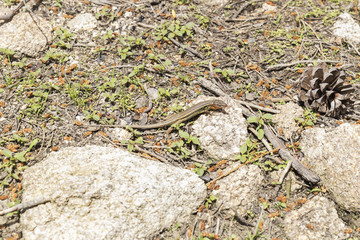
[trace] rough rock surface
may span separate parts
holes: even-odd
[[[300,106],[293,102],[289,102],[289,103],[283,105],[279,105],[278,108],[280,111],[280,113],[275,115],[273,120],[277,125],[277,127],[282,129],[284,134],[284,137],[288,139],[292,136],[292,134],[296,132],[299,128],[298,124],[295,120],[296,117],[301,117],[303,114],[303,110]]]
[[[228,2],[225,0],[199,0],[199,3],[202,4],[202,3],[207,5],[210,6],[220,7],[224,5],[224,4]]]
[[[194,134],[198,136],[202,147],[206,150],[211,157],[218,159],[226,158],[227,159],[232,158],[240,152],[240,147],[246,140],[248,136],[246,120],[243,116],[239,103],[230,99],[222,99],[229,105],[225,109],[226,113],[212,111],[211,114],[202,114],[194,123],[192,127]],[[197,99],[208,100],[213,98],[199,98]]]
[[[358,23],[356,23],[349,13],[344,13],[338,16],[339,20],[335,22],[334,27],[334,35],[337,36],[344,38],[350,41],[355,43],[359,43],[360,41],[360,27]]]
[[[68,22],[67,26],[71,29],[75,31],[83,30],[87,30],[88,31],[93,29],[97,27],[97,21],[95,17],[90,13],[82,13],[84,14],[79,14],[72,19],[72,20]]]
[[[206,197],[206,187],[196,174],[189,171],[138,157],[120,149],[94,146],[88,146],[80,148],[71,147],[55,153],[50,154],[48,158],[25,171],[23,183],[24,188],[23,203],[42,196],[53,199],[53,201],[27,210],[21,216],[20,222],[23,230],[23,237],[28,240],[35,239],[62,239],[148,239],[149,235],[156,233],[172,224],[184,221],[201,203]]]
[[[221,187],[217,190],[213,190],[212,195],[216,195],[218,199],[217,203],[222,203],[222,210],[230,216],[231,218],[234,214],[233,210],[236,210],[239,215],[243,215],[256,204],[257,205],[259,189],[264,178],[259,167],[254,165],[244,165],[236,171],[228,176],[218,181],[215,183]]]
[[[320,196],[316,196],[312,199],[307,201],[300,209],[294,210],[285,216],[284,222],[285,228],[285,232],[289,239],[296,240],[304,240],[333,239],[343,239],[349,236],[343,232],[347,229],[347,228],[342,220],[339,218],[335,208],[335,204],[327,199]]]
[[[12,20],[0,26],[0,48],[7,48],[16,52],[23,53],[31,56],[35,56],[41,50],[45,49],[46,45],[52,41],[52,37],[51,33],[52,29],[50,23],[39,16],[34,20],[29,13],[19,13],[14,16]],[[40,20],[40,23],[33,22]]]
[[[350,211],[360,211],[360,152],[360,125],[354,125],[347,123],[335,128],[327,129],[315,128],[304,131],[300,143],[301,148],[305,156],[304,160],[311,168],[322,180],[326,188],[333,196],[336,202],[345,208]]]

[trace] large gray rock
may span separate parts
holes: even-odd
[[[29,13],[17,13],[11,21],[0,26],[0,48],[7,48],[16,52],[23,53],[31,56],[35,56],[41,50],[45,49],[46,45],[52,41],[52,33],[51,35],[52,28],[49,22],[39,16],[33,19]]]
[[[318,128],[309,129],[303,132],[302,139],[300,143],[301,148],[305,156],[304,160],[311,168],[322,180],[326,189],[332,194],[336,202],[345,208],[350,211],[360,211],[360,163],[360,125],[354,125],[347,123],[335,128],[328,129]]]
[[[313,199],[309,200],[299,209],[294,210],[287,214],[284,220],[285,232],[288,238],[292,240],[317,240],[322,239],[326,240],[335,239],[345,239],[345,237],[349,237],[349,234],[345,234],[344,232],[347,228],[342,220],[339,218],[335,208],[335,204],[324,197],[316,196]]]
[[[22,227],[24,239],[147,239],[151,234],[155,234],[174,223],[185,221],[189,216],[203,201],[206,197],[206,188],[203,182],[193,172],[157,162],[141,158],[120,149],[94,146],[88,146],[81,148],[70,147],[55,153],[50,154],[48,158],[25,171],[23,183],[24,188],[23,201],[24,202],[43,196],[54,201],[26,210],[21,216],[20,222]]]

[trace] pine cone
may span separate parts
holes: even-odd
[[[300,103],[306,107],[323,114],[327,116],[338,118],[341,115],[345,114],[347,110],[354,102],[350,99],[351,93],[355,91],[351,84],[344,85],[346,77],[345,72],[334,67],[329,70],[325,63],[319,63],[316,67],[310,66],[305,70],[299,80],[300,82],[300,90],[299,95]]]

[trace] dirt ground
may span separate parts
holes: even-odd
[[[296,0],[258,1],[229,1],[226,5],[209,7],[196,1],[187,0],[159,1],[99,1],[43,0],[31,10],[33,14],[51,21],[54,28],[54,39],[45,51],[32,58],[0,48],[0,118],[5,118],[0,124],[1,135],[0,142],[0,159],[2,163],[0,170],[1,199],[6,199],[13,204],[21,202],[21,174],[24,169],[40,161],[50,152],[70,146],[83,146],[87,144],[107,145],[111,142],[132,149],[143,138],[156,144],[168,144],[172,148],[172,152],[160,150],[154,153],[166,158],[174,165],[191,169],[206,177],[218,161],[207,162],[207,157],[195,143],[183,143],[180,149],[171,143],[181,141],[180,130],[176,129],[170,134],[170,140],[164,143],[165,132],[145,136],[134,131],[131,141],[124,143],[113,141],[110,129],[99,128],[89,129],[83,126],[90,124],[112,124],[124,119],[131,124],[151,122],[161,119],[169,113],[181,111],[183,106],[199,95],[217,96],[214,92],[204,87],[198,79],[205,78],[233,98],[272,108],[289,101],[295,101],[300,83],[296,81],[307,66],[320,60],[344,70],[347,75],[347,82],[352,84],[356,90],[352,97],[355,102],[359,101],[360,70],[358,64],[360,56],[356,44],[334,36],[331,30],[338,15],[348,11],[354,19],[360,20],[354,1]],[[206,234],[196,231],[191,234],[194,239],[243,239],[254,231],[236,219],[222,218],[210,204],[202,210],[208,215],[207,220],[195,218],[191,224],[163,231],[157,238],[171,239],[175,236],[186,239],[190,229],[207,225]],[[97,18],[98,27],[91,31],[71,32],[66,24],[79,13],[91,13]],[[359,121],[359,105],[354,105],[346,114],[337,119],[314,114],[317,121],[304,127],[311,127],[320,123],[330,126]],[[2,227],[4,240],[21,238],[21,231],[10,227],[20,218],[15,212]],[[303,191],[284,201],[297,201],[317,194],[328,195],[321,192],[309,193],[311,189],[322,187],[308,185],[298,175],[298,180],[304,184]],[[272,199],[268,199],[275,187],[268,183],[263,196],[270,205],[284,200],[285,191],[281,191]],[[358,213],[338,212],[351,228],[355,226],[352,217]],[[266,148],[252,135],[255,146],[253,156]],[[259,160],[258,164],[265,171],[277,171],[276,163],[270,167]],[[222,236],[215,236],[216,227],[215,216],[221,220]],[[256,225],[259,216],[256,211],[254,216],[245,216],[246,221]],[[285,239],[280,227],[273,227],[278,239]],[[275,210],[270,210],[264,213],[275,219],[284,213],[282,208],[279,216],[271,215]],[[264,239],[258,234],[253,234],[249,239]],[[151,89],[157,89],[159,97],[155,99]],[[180,128],[186,132],[191,121]],[[15,5],[14,0],[6,0],[6,4]],[[226,161],[220,168],[227,166]],[[293,141],[291,148],[296,148]]]

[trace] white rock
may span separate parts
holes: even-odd
[[[307,239],[307,240],[330,239],[344,239],[350,235],[343,233],[347,228],[342,220],[339,218],[335,208],[335,204],[327,199],[316,195],[313,199],[309,200],[299,209],[293,210],[285,216],[284,222],[285,228],[285,232],[288,237],[287,239],[298,240],[302,240]]]
[[[121,149],[93,146],[87,146],[80,148],[71,147],[58,152],[51,153],[48,158],[25,171],[23,178],[24,191],[23,196],[23,203],[35,199],[41,196],[53,199],[53,201],[27,210],[21,216],[20,222],[24,239],[80,239],[149,239],[149,235],[155,234],[174,223],[181,223],[206,199],[206,187],[196,174],[190,171],[153,161],[141,158]]]
[[[194,123],[192,127],[194,134],[198,136],[202,147],[207,151],[210,156],[217,159],[232,158],[240,152],[240,147],[246,140],[248,136],[246,120],[242,114],[242,110],[239,103],[229,98],[223,100],[229,105],[225,109],[226,113],[213,111],[209,114],[202,114]],[[205,100],[213,99],[212,98],[200,96],[194,103],[199,101],[200,99]]]
[[[31,56],[35,56],[38,52],[45,49],[46,45],[52,41],[52,28],[49,22],[39,16],[36,17],[36,21],[39,20],[39,23],[35,23],[34,20],[29,13],[18,13],[13,17],[11,21],[4,24],[0,26],[0,48],[7,48],[16,52],[23,53]]]
[[[360,27],[358,23],[352,18],[350,14],[346,13],[344,13],[338,16],[339,20],[336,21],[334,25],[334,35],[337,36],[344,38],[350,41],[355,43],[359,43],[360,41]]]
[[[220,7],[227,3],[229,1],[225,0],[199,0],[199,2],[198,0],[199,4],[204,4],[209,6],[213,6]]]
[[[333,196],[333,197],[338,204],[350,211],[360,211],[360,152],[360,125],[354,125],[346,123],[334,128],[327,129],[317,128],[309,129],[303,132],[302,138],[300,142],[301,149],[304,154],[304,160],[311,168],[322,180],[325,187]]]
[[[239,215],[246,214],[247,210],[252,209],[253,205],[257,206],[258,198],[258,194],[261,187],[261,184],[264,178],[259,167],[254,165],[244,165],[238,169],[238,170],[215,183],[221,187],[217,190],[213,190],[212,195],[214,195],[218,198],[218,202],[223,204],[222,209],[228,217],[232,217],[235,213],[231,210],[236,210]],[[234,167],[234,164],[227,169],[222,172],[225,172]]]
[[[95,17],[90,13],[82,13],[84,14],[79,14],[75,16],[72,20],[69,21],[67,25],[71,30],[76,31],[82,30],[89,31],[95,29],[97,26],[97,21]]]
[[[285,138],[290,139],[290,138],[294,132],[295,133],[299,130],[299,126],[295,120],[296,117],[302,117],[303,113],[303,109],[298,105],[292,102],[290,102],[283,105],[279,105],[278,108],[280,110],[279,114],[274,115],[273,122],[275,122],[277,126],[277,129],[281,128],[283,130],[284,136]]]

